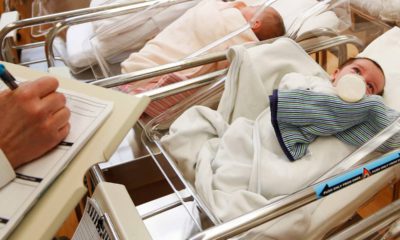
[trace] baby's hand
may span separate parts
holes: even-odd
[[[278,88],[280,90],[291,90],[300,89],[305,90],[308,88],[306,78],[306,76],[302,74],[293,72],[294,73],[289,73],[283,76],[283,78],[282,78]]]
[[[321,77],[313,76],[308,76],[298,73],[292,72],[294,73],[289,73],[284,76],[281,81],[279,86],[279,90],[308,90],[329,95],[336,95],[336,91],[329,80]]]

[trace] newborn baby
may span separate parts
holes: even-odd
[[[398,118],[399,113],[387,107],[383,101],[383,98],[375,95],[382,94],[385,83],[384,73],[378,64],[368,58],[355,58],[349,60],[333,73],[330,79],[313,76],[306,76],[296,73],[290,73],[285,75],[280,83],[279,90],[275,90],[269,97],[272,123],[279,143],[287,158],[292,161],[300,159],[307,153],[308,146],[319,136],[335,136],[340,140],[351,145],[360,146]],[[398,147],[399,143],[397,135],[378,147],[377,151],[386,152]]]
[[[279,13],[271,7],[263,9],[254,20],[253,18],[260,6],[248,6],[244,3],[239,1],[233,2],[226,2],[211,0],[203,0],[197,5],[189,10],[179,18],[168,26],[153,39],[147,42],[146,44],[140,51],[132,53],[121,65],[122,72],[126,73],[177,61],[187,57],[203,47],[213,42],[242,27],[252,20],[251,30],[246,31],[236,36],[212,50],[217,51],[223,50],[232,45],[252,41],[263,40],[284,35],[284,30],[283,21]]]
[[[258,6],[248,6],[244,3],[239,1],[235,2],[227,2],[208,0],[201,2],[196,6],[188,11],[178,19],[166,28],[152,40],[149,41],[139,52],[133,53],[121,65],[123,73],[131,72],[156,66],[177,61],[182,59],[213,42],[242,27],[248,22],[252,22],[251,29],[245,31],[210,50],[211,52],[215,52],[227,49],[231,46],[247,42],[263,40],[283,35],[285,31],[283,21],[279,13],[270,7],[264,9],[254,18],[259,8]],[[120,86],[118,89],[127,93],[136,94],[173,83],[198,76],[210,72],[226,68],[228,65],[227,61],[219,62],[185,70],[178,73],[170,74]],[[154,117],[187,97],[192,95],[195,91],[189,91],[178,94],[159,100],[153,101],[145,111],[149,115]]]

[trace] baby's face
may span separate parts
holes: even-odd
[[[374,63],[367,59],[357,59],[349,64],[345,66],[340,70],[336,70],[333,76],[333,85],[336,86],[337,80],[343,76],[350,73],[355,74],[362,76],[365,80],[367,88],[366,94],[371,95],[378,94],[382,92],[385,84],[385,80],[384,76],[382,72]]]

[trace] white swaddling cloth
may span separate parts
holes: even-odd
[[[230,3],[213,0],[205,0],[189,10],[182,16],[167,27],[153,39],[148,42],[139,52],[130,54],[130,57],[121,64],[123,73],[130,72],[177,61],[182,59],[211,43],[242,27],[247,23],[243,16],[237,8],[233,8]],[[252,41],[259,41],[250,29],[212,49],[213,52],[227,49],[230,46]],[[199,68],[191,69],[186,70],[184,75],[193,75]]]

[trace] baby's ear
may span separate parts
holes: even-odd
[[[339,70],[340,69],[335,69],[335,70],[330,76],[330,80],[331,78],[332,83],[335,83],[337,74],[338,74]]]
[[[261,28],[261,21],[259,20],[255,20],[253,23],[251,29],[252,27],[253,32],[257,33]]]

